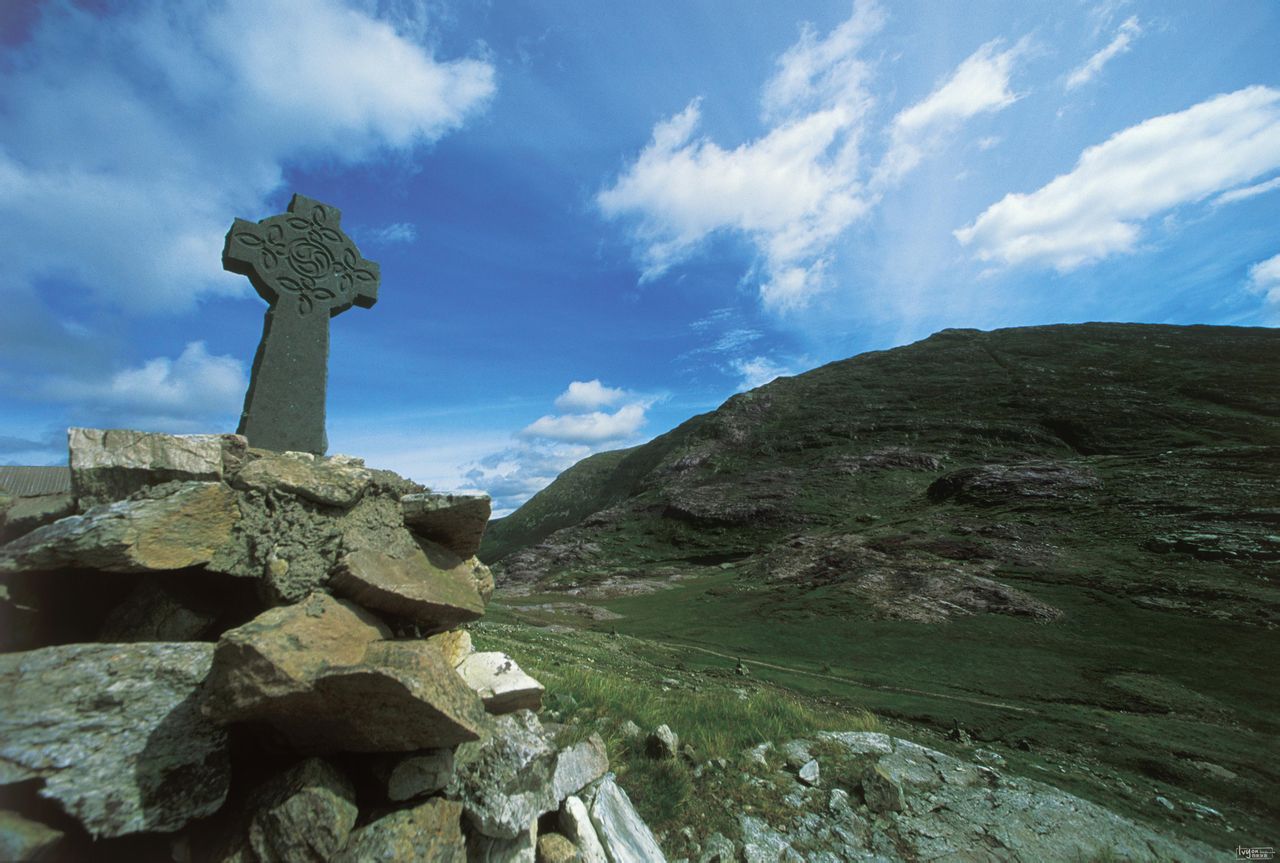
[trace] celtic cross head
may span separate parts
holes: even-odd
[[[223,254],[223,269],[247,276],[259,294],[275,310],[292,309],[303,317],[322,312],[334,317],[354,305],[369,309],[375,303],[380,276],[378,264],[362,258],[355,244],[340,230],[340,210],[295,193],[286,213],[270,217],[256,223],[237,218],[227,236]]]

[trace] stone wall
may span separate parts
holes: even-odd
[[[237,435],[170,436],[123,430],[70,430],[72,498],[58,507],[0,522],[8,541],[0,547],[0,780],[0,859],[213,861],[657,860],[662,853],[610,774],[604,745],[597,736],[560,747],[555,726],[538,721],[543,688],[503,653],[475,653],[464,625],[483,616],[494,579],[475,554],[490,512],[487,497],[439,495],[388,471],[369,469],[358,458],[258,451]]]

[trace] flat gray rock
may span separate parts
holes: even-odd
[[[223,484],[214,482],[177,483],[155,489],[154,496],[120,501],[93,507],[84,514],[66,517],[24,535],[0,548],[0,572],[70,568],[88,568],[116,572],[138,572],[172,570],[201,565],[210,561],[219,548],[228,544],[239,515],[233,492]]]
[[[430,493],[404,495],[401,500],[405,525],[418,535],[444,546],[465,559],[474,556],[477,552],[491,513],[491,498],[487,495],[462,495]]]
[[[149,643],[145,644],[79,644],[0,655],[0,785],[37,777],[45,782],[40,795],[56,801],[95,837],[114,837],[142,831],[173,832],[192,819],[210,815],[221,806],[230,786],[226,734],[200,715],[201,689],[213,658],[213,645],[200,643]]]
[[[119,500],[145,487],[172,481],[217,481],[222,479],[228,463],[234,465],[243,455],[248,442],[240,435],[173,435],[118,429],[70,428],[68,432],[69,456],[73,492],[84,507],[107,501]]]
[[[462,561],[450,568],[444,568],[456,559],[451,557],[437,565],[420,549],[415,548],[407,557],[397,558],[373,549],[365,549],[345,555],[332,576],[331,585],[334,592],[350,598],[364,607],[410,620],[431,631],[446,630],[484,616],[484,606],[468,567]]]
[[[457,671],[468,686],[478,694],[488,712],[495,714],[502,714],[524,709],[535,710],[540,709],[544,687],[537,681],[522,671],[510,657],[500,652],[482,652],[469,654],[457,666]]]

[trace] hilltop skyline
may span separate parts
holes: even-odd
[[[1276,326],[1280,321],[1280,12],[1275,3],[1199,4],[1112,2],[1061,4],[771,3],[656,3],[641,8],[473,2],[228,0],[218,3],[34,2],[0,11],[0,252],[8,265],[0,276],[0,463],[42,464],[64,459],[68,424],[180,432],[234,431],[266,308],[244,278],[220,270],[221,243],[233,219],[276,215],[295,191],[341,208],[344,228],[383,273],[376,307],[332,321],[328,403],[330,451],[357,455],[442,490],[487,490],[505,513],[588,453],[641,443],[746,388],[861,352],[903,345],[946,327],[988,328],[1095,320]]]

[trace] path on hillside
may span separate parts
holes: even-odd
[[[746,665],[751,665],[828,680],[869,689],[902,693],[958,701],[1026,714],[1041,715],[1038,710],[1008,704],[961,696],[903,687],[861,682],[844,677],[801,669],[725,653],[678,640],[672,640],[670,643],[711,655],[740,662]]]

